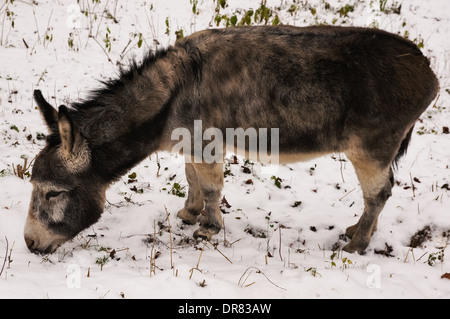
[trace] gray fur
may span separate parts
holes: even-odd
[[[104,192],[109,185],[150,154],[162,150],[171,150],[175,142],[170,139],[172,130],[182,127],[193,132],[194,120],[202,119],[204,128],[215,127],[224,132],[228,128],[279,128],[279,148],[281,162],[297,161],[333,152],[344,152],[354,166],[363,191],[365,209],[360,221],[345,232],[352,240],[344,249],[350,252],[365,250],[376,227],[378,216],[390,195],[393,184],[392,165],[406,150],[414,124],[435,97],[440,87],[428,61],[414,44],[398,36],[380,30],[321,26],[304,28],[281,26],[277,27],[243,27],[200,31],[180,41],[175,45],[147,56],[141,64],[134,63],[128,70],[122,70],[119,78],[105,84],[103,88],[93,92],[88,100],[72,104],[73,109],[60,108],[59,115],[43,98],[39,91],[35,92],[35,99],[51,132],[46,148],[39,155],[32,170],[35,185],[43,183],[67,189],[62,195],[67,203],[63,221],[56,225],[47,219],[38,203],[45,201],[34,192],[25,234],[28,247],[35,252],[53,251],[61,243],[97,221],[102,212],[105,199]],[[189,194],[185,206],[177,215],[192,225],[200,214],[200,227],[194,235],[209,239],[221,229],[222,223],[218,202],[223,185],[222,164],[193,163],[186,166]],[[85,154],[78,162],[78,154]]]

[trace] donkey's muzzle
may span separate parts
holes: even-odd
[[[58,247],[69,239],[63,236],[55,234],[48,229],[44,226],[38,221],[34,218],[29,215],[26,222],[24,232],[24,238],[26,245],[30,251],[36,254],[46,254],[53,253]]]
[[[30,252],[37,254],[44,254],[42,255],[53,253],[60,246],[55,244],[51,244],[47,246],[40,246],[37,241],[25,236],[25,242]]]
[[[34,240],[31,239],[27,237],[25,237],[25,242],[27,246],[30,251],[33,251],[34,243],[35,243]]]

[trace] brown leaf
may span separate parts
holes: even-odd
[[[231,208],[232,207],[228,202],[225,197],[224,195],[221,201],[221,205],[223,205],[227,208]]]
[[[427,224],[424,228],[418,231],[411,237],[409,247],[415,248],[420,247],[427,241],[431,239],[432,237],[432,233],[433,231],[431,226]]]
[[[384,256],[387,257],[393,257],[395,256],[391,254],[393,251],[393,247],[385,243],[385,250],[377,249],[374,250],[375,254],[379,254]]]
[[[247,174],[251,174],[251,172],[250,168],[249,168],[245,166],[241,166],[243,170],[243,172]]]
[[[443,278],[448,279],[450,280],[450,273],[444,273],[441,277],[441,279],[445,279]]]

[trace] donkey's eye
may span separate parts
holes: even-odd
[[[63,191],[51,191],[47,193],[46,192],[45,198],[46,196],[46,200],[50,200],[48,199],[56,197],[63,193]]]

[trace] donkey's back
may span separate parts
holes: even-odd
[[[188,53],[197,66],[199,79],[189,87],[189,93],[198,92],[199,98],[184,100],[175,111],[183,114],[180,126],[191,126],[201,113],[204,127],[217,127],[223,130],[228,127],[276,127],[280,128],[280,153],[297,153],[343,151],[353,143],[360,142],[365,144],[381,140],[391,144],[390,151],[396,153],[401,142],[412,125],[436,96],[438,84],[427,60],[413,43],[396,35],[375,29],[330,27],[314,27],[302,28],[284,26],[280,27],[247,27],[206,30],[197,33],[175,44]],[[396,135],[392,143],[392,134]]]

